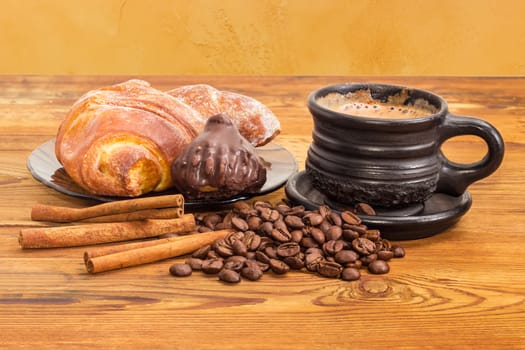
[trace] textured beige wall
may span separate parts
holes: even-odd
[[[0,15],[0,73],[89,74],[251,74],[432,75],[525,75],[525,1],[427,0],[170,0],[2,0]]]

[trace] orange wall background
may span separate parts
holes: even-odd
[[[286,0],[20,0],[2,0],[0,15],[0,74],[253,74],[276,75],[290,74],[371,75],[525,75],[525,1],[503,0]]]

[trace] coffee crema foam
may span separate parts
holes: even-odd
[[[388,119],[404,119],[417,118],[431,115],[437,112],[437,108],[424,99],[416,99],[413,103],[405,104],[409,97],[407,89],[402,90],[398,94],[389,96],[387,102],[377,100],[372,97],[369,88],[343,94],[337,92],[333,92],[317,99],[318,104],[333,111],[350,115]]]

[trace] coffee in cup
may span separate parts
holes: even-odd
[[[314,120],[313,140],[308,150],[305,169],[311,178],[313,187],[334,201],[344,204],[363,202],[380,207],[400,207],[423,202],[436,192],[457,196],[462,194],[470,184],[492,174],[499,166],[503,158],[504,146],[501,136],[494,127],[482,119],[455,115],[449,112],[447,103],[442,97],[424,90],[393,85],[392,84],[341,84],[324,87],[311,93],[308,98],[308,107]],[[447,160],[440,147],[447,139],[460,135],[475,135],[484,140],[488,147],[488,153],[480,160],[471,164],[460,164]]]
[[[402,90],[398,93],[392,96],[388,96],[386,102],[373,98],[369,89],[362,89],[344,94],[333,92],[319,98],[317,102],[319,105],[339,113],[342,113],[354,116],[360,116],[376,118],[397,119],[417,118],[436,113],[437,111],[436,107],[430,104],[424,99],[418,99],[410,103],[404,104],[408,97],[408,90]]]

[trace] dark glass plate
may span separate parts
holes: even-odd
[[[37,147],[30,155],[27,161],[27,166],[34,178],[46,185],[58,191],[68,195],[92,199],[104,202],[126,199],[122,197],[99,196],[91,194],[87,192],[72,181],[56,158],[55,153],[55,140],[53,139]],[[285,148],[272,142],[268,144],[257,148],[257,154],[268,164],[267,173],[267,181],[258,193],[250,194],[242,194],[234,197],[216,200],[196,201],[186,200],[185,207],[189,208],[209,206],[218,206],[227,204],[272,192],[283,186],[291,176],[297,172],[297,162],[294,156]],[[157,196],[176,193],[173,189],[162,192],[156,192],[144,196]]]
[[[393,240],[408,240],[424,238],[440,233],[454,224],[470,209],[472,201],[471,194],[467,191],[460,196],[456,197],[441,193],[435,193],[426,201],[422,204],[422,208],[414,213],[399,211],[380,211],[374,216],[360,215],[364,223],[371,228],[380,229],[383,237]],[[296,174],[289,179],[285,187],[285,193],[292,202],[303,205],[310,210],[316,210],[320,205],[327,204],[334,208],[338,207],[323,194],[313,188],[310,177],[303,171]],[[345,205],[339,205],[340,210]]]

